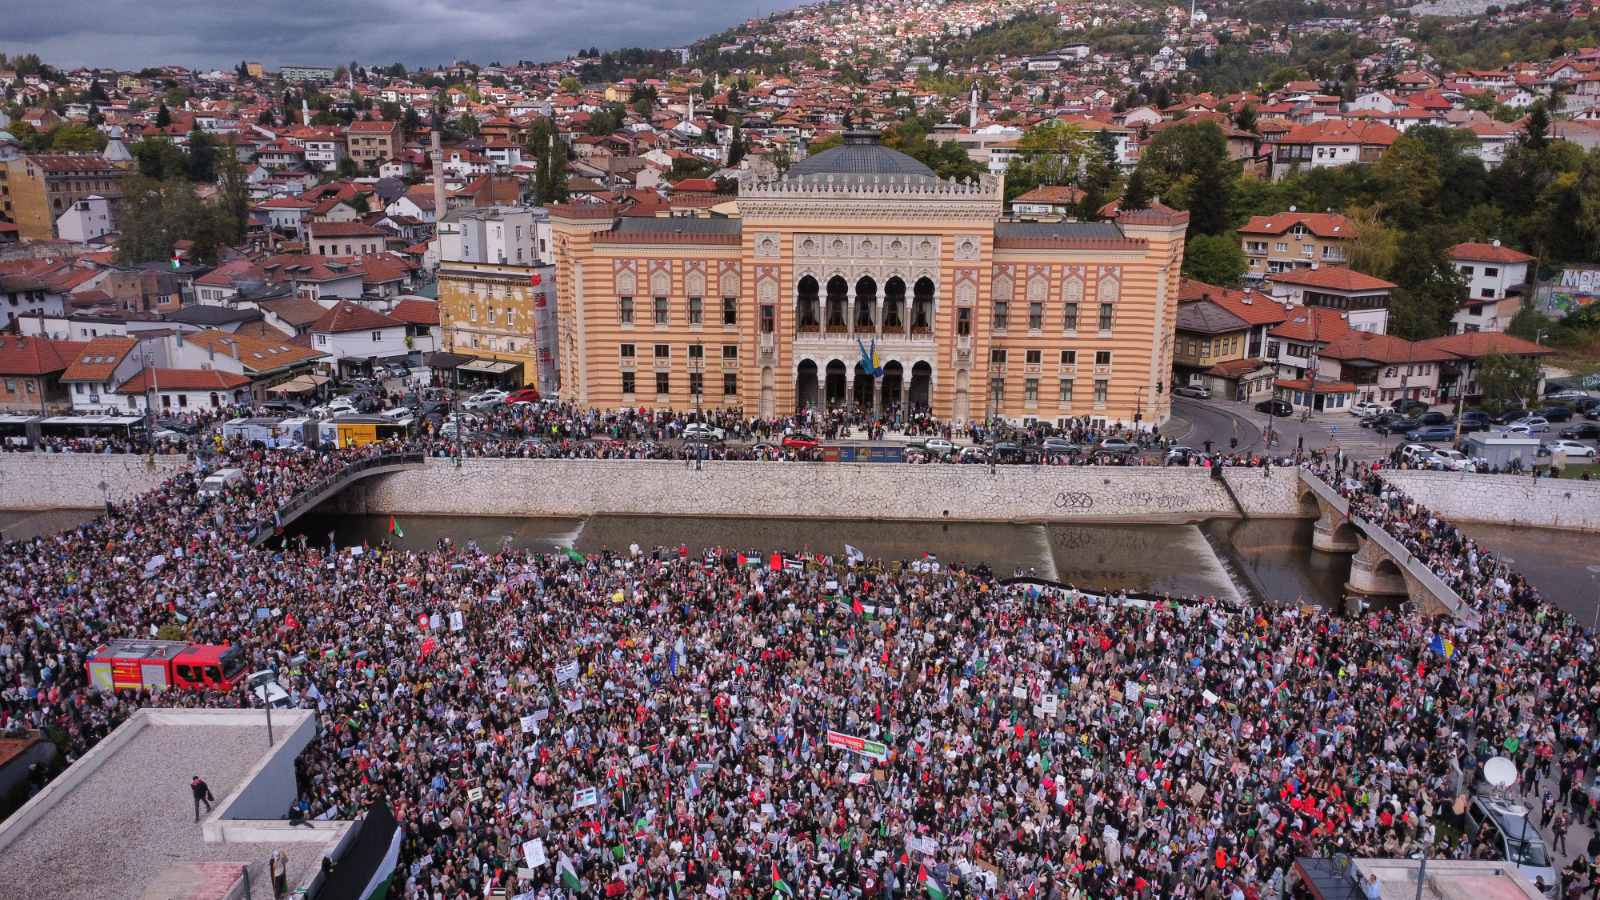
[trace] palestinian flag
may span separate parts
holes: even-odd
[[[576,873],[570,858],[566,853],[561,853],[557,865],[557,873],[563,887],[574,894],[580,894],[582,890],[582,884]]]
[[[774,892],[773,897],[787,896],[794,897],[794,890],[781,877],[775,862],[771,863],[771,876]]]
[[[400,539],[404,539],[405,535],[398,523],[395,517],[391,515],[388,525],[388,533]]]
[[[584,555],[578,551],[573,547],[570,546],[563,549],[563,553],[573,562],[582,563],[586,561]]]
[[[932,900],[946,900],[947,895],[945,891],[929,873],[924,865],[919,864],[918,876],[918,882]]]

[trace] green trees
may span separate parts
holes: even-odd
[[[1230,227],[1232,195],[1241,167],[1228,156],[1226,139],[1216,123],[1207,121],[1171,126],[1160,132],[1145,150],[1133,176],[1142,179],[1141,187],[1170,207],[1190,211],[1190,234],[1221,234]]]
[[[1182,272],[1185,276],[1212,284],[1227,286],[1235,284],[1241,279],[1248,266],[1238,236],[1232,232],[1223,234],[1203,234],[1192,236],[1186,241]]]
[[[536,166],[533,188],[536,202],[543,204],[562,202],[567,198],[566,171],[567,156],[565,146],[560,140],[553,123],[549,119],[538,118],[529,130],[527,148],[530,159]]]
[[[1017,154],[1008,167],[1006,190],[1008,202],[1040,185],[1069,185],[1077,181],[1087,159],[1094,150],[1093,139],[1079,126],[1051,120],[1029,129],[1018,142]]]
[[[1484,358],[1477,367],[1476,381],[1483,394],[1486,407],[1496,410],[1517,407],[1534,399],[1539,377],[1539,364],[1536,359],[1517,356],[1494,354]]]
[[[175,177],[160,181],[140,176],[129,178],[125,186],[124,206],[120,222],[122,233],[117,246],[118,261],[127,264],[168,259],[177,240],[194,241],[193,254],[196,261],[208,263],[216,260],[218,251],[236,231],[237,226],[220,206],[203,203],[196,194],[194,183]]]

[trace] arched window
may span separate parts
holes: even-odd
[[[665,271],[658,271],[651,276],[651,291],[653,296],[658,297],[665,297],[669,295],[670,291],[670,277]]]

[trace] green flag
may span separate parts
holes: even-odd
[[[794,897],[794,891],[781,877],[775,862],[771,863],[771,876],[774,893],[773,898],[785,896],[790,897]]]
[[[586,561],[584,555],[571,546],[564,548],[563,552],[571,561],[581,563]]]
[[[581,893],[582,885],[576,873],[570,858],[565,852],[558,857],[557,872],[564,887],[569,891],[575,894]]]

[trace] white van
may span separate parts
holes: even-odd
[[[240,468],[225,468],[218,470],[204,479],[198,491],[199,495],[208,497],[221,495],[229,486],[244,481],[244,474]]]

